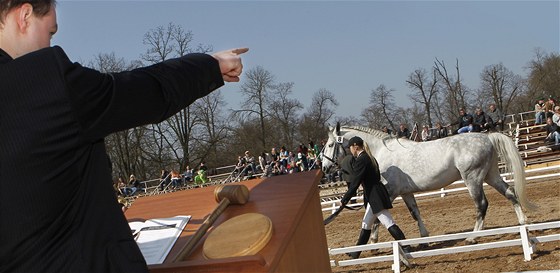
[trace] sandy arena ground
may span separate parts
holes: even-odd
[[[551,270],[560,270],[560,240],[537,244],[536,249],[531,261],[525,262],[521,246],[486,250],[467,253],[434,256],[425,258],[412,259],[413,268],[400,267],[403,272],[505,272]],[[466,191],[449,194],[445,198],[435,197],[424,197],[417,200],[425,224],[431,235],[440,235],[472,231],[475,221],[475,212],[474,203]],[[538,181],[529,181],[527,185],[528,198],[540,207],[535,211],[526,213],[530,223],[538,223],[560,220],[560,178]],[[327,240],[330,248],[351,246],[355,244],[359,234],[364,209],[357,211],[344,210],[331,224],[326,226]],[[485,187],[486,196],[489,202],[489,206],[485,221],[485,229],[513,226],[518,225],[517,218],[510,202],[490,187]],[[416,223],[411,217],[403,202],[396,202],[391,212],[397,223],[408,238],[415,238],[420,237]],[[382,262],[355,266],[333,267],[333,272],[392,272],[390,262]],[[383,227],[378,234],[380,242],[391,240],[390,234]],[[391,254],[385,250],[380,250],[376,254],[371,251],[362,252],[361,257]],[[465,245],[465,240],[439,243],[447,246],[458,246]],[[559,230],[538,232],[538,235],[553,234],[559,234]],[[480,243],[493,241],[491,237],[477,239]],[[334,255],[331,259],[347,259],[346,255]],[[508,239],[517,239],[518,235],[504,235]],[[437,248],[437,245],[431,245],[426,249]],[[324,219],[329,215],[325,212]]]

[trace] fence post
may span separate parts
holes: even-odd
[[[524,225],[519,227],[524,256],[524,260],[526,261],[530,261],[531,259],[531,255],[534,251],[534,247],[533,243],[529,240],[529,238],[526,225]]]
[[[400,251],[398,242],[394,241],[392,242],[393,254],[393,263],[392,268],[395,273],[400,273]]]

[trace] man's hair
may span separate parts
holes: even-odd
[[[56,3],[56,0],[0,0],[0,23],[3,23],[6,15],[13,9],[18,7],[24,4],[28,3],[32,5],[34,14],[40,17],[45,16]]]

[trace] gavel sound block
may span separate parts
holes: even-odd
[[[248,202],[249,196],[249,189],[244,185],[238,184],[240,185],[221,185],[215,188],[214,193],[215,198],[219,205],[214,210],[206,219],[200,227],[190,239],[185,246],[175,258],[174,261],[176,262],[180,261],[189,256],[194,248],[207,231],[227,207],[230,204],[244,204]]]

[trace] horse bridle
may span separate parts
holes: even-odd
[[[332,158],[327,155],[323,153],[322,157],[332,162],[335,166],[339,167],[339,165],[336,159],[337,157],[338,159],[338,152],[340,147],[342,147],[343,155],[346,156],[346,150],[342,146],[343,144],[344,139],[343,136],[335,136],[336,139],[334,143],[334,146]],[[326,147],[323,147],[323,152],[325,148]]]

